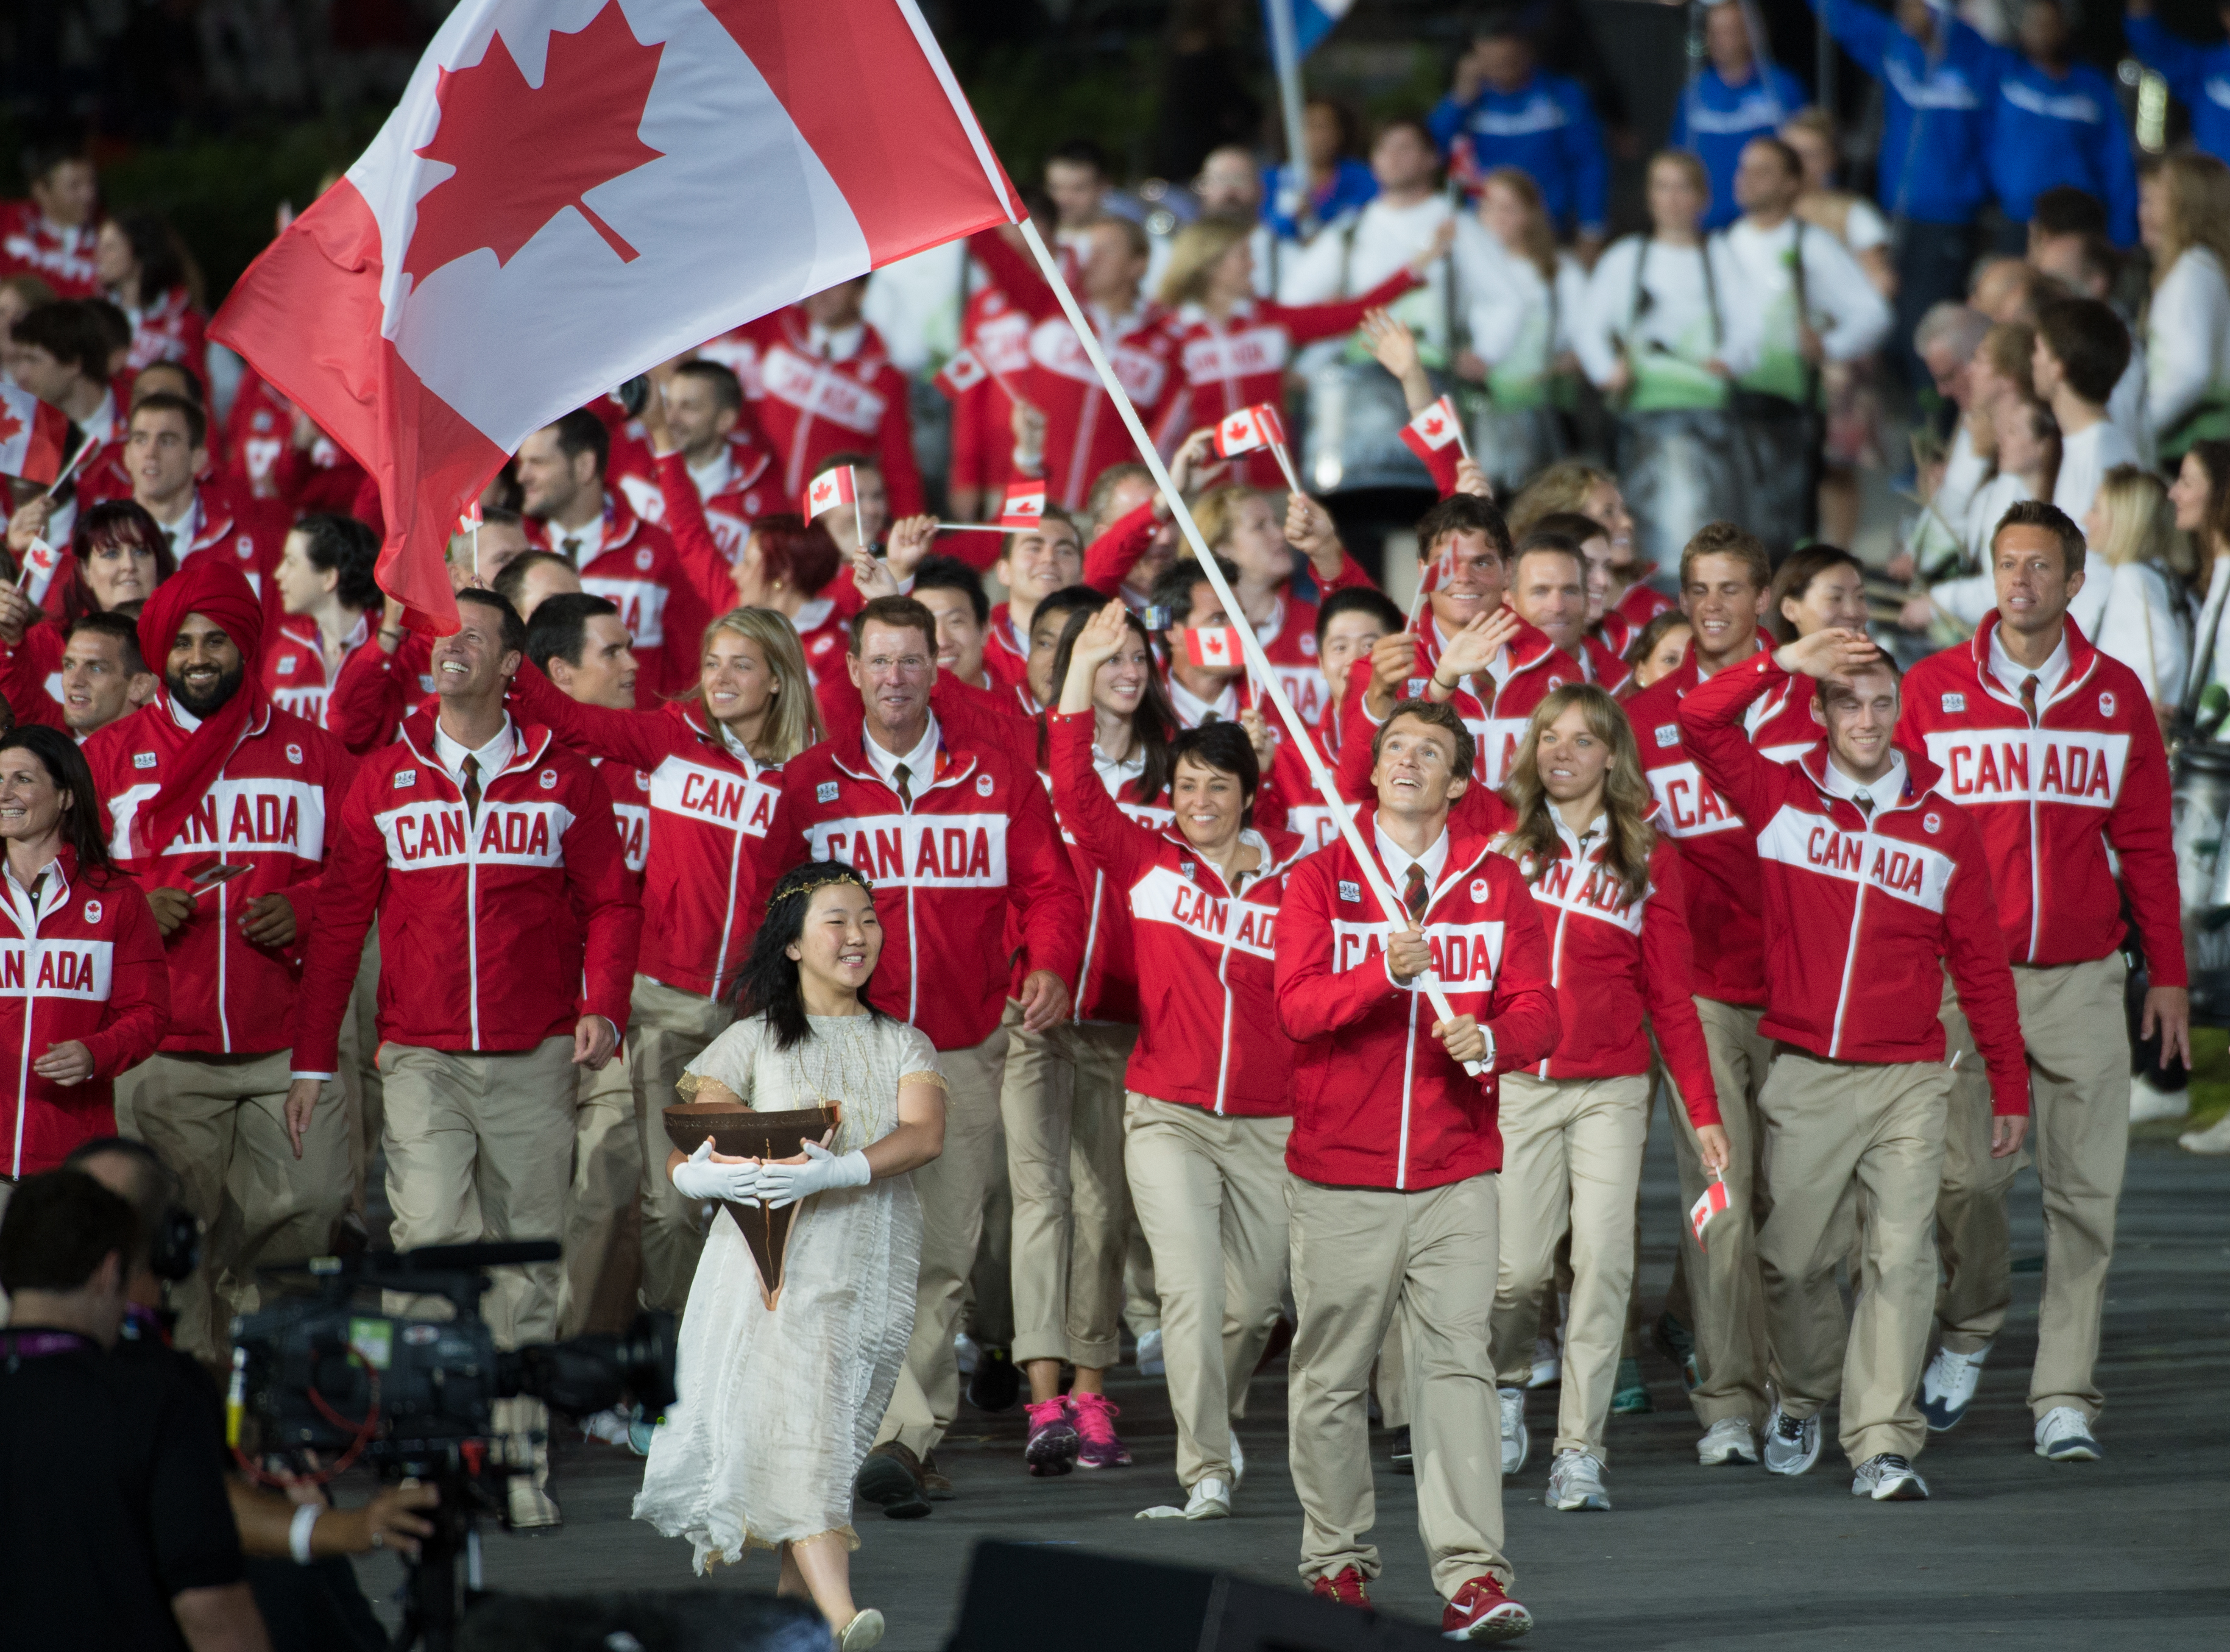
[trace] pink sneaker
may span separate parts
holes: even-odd
[[[1088,1469],[1130,1464],[1131,1457],[1115,1430],[1113,1421],[1120,1410],[1100,1393],[1072,1393],[1068,1397],[1071,1416],[1081,1442],[1077,1458],[1077,1467]]]
[[[1047,1401],[1028,1403],[1025,1407],[1028,1429],[1026,1462],[1030,1475],[1042,1477],[1066,1475],[1077,1463],[1080,1452],[1080,1433],[1070,1416],[1067,1400],[1060,1396]]]

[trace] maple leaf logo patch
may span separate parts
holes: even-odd
[[[550,34],[540,87],[529,85],[500,33],[493,35],[481,62],[462,69],[441,71],[435,95],[441,112],[438,127],[416,155],[454,169],[419,199],[403,268],[416,281],[485,247],[505,265],[565,208],[574,208],[625,263],[641,254],[584,202],[585,193],[663,155],[642,142],[638,131],[664,48],[637,42],[617,3],[608,0],[587,24],[575,32]]]

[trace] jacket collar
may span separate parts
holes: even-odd
[[[2069,667],[2055,689],[2040,707],[2039,713],[2078,692],[2095,668],[2099,655],[2070,615],[2063,619]],[[2017,708],[2021,705],[2017,692],[1999,680],[1989,668],[1990,640],[2001,618],[1995,609],[1985,616],[1969,642],[1969,654],[1979,687],[1995,699]]]
[[[603,496],[603,537],[596,555],[599,557],[626,549],[637,531],[640,521],[620,492],[608,488]],[[530,541],[537,549],[557,550],[565,534],[545,519],[531,520],[526,527]]]
[[[512,761],[490,781],[533,766],[539,762],[555,738],[548,726],[523,721],[512,715],[516,737]],[[428,765],[446,781],[449,776],[435,755],[434,738],[436,713],[421,708],[408,714],[402,726],[400,739],[422,764]]]
[[[1448,891],[1456,887],[1460,881],[1476,874],[1476,868],[1493,852],[1494,838],[1459,823],[1459,817],[1452,813],[1445,828],[1448,837],[1448,854],[1439,879],[1435,882],[1425,912],[1428,919]],[[1359,805],[1354,816],[1355,828],[1381,876],[1391,881],[1382,858],[1378,855],[1372,837],[1376,826],[1376,804]]]
[[[1916,807],[1940,784],[1943,771],[1924,754],[1900,744],[1897,749],[1905,766],[1905,785],[1902,795],[1894,802],[1879,806],[1874,816]],[[1823,805],[1831,810],[1836,803],[1844,801],[1829,791],[1827,783],[1827,769],[1829,759],[1827,741],[1824,739],[1795,760],[1814,785]]]
[[[933,778],[916,795],[917,801],[929,791],[961,783],[974,775],[980,759],[973,751],[955,754],[951,748],[951,735],[942,717],[938,720],[939,737]],[[857,755],[849,754],[841,745],[832,742],[830,761],[839,771],[852,779],[891,790],[866,756],[864,743],[868,738],[863,726],[860,732],[861,746]]]

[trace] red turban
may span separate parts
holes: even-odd
[[[242,572],[220,555],[206,552],[191,558],[147,600],[137,623],[141,654],[150,669],[165,682],[161,693],[168,700],[166,662],[179,630],[190,614],[200,613],[220,627],[239,649],[243,661],[243,681],[227,703],[193,731],[154,798],[135,816],[131,849],[136,857],[158,853],[172,841],[267,702],[261,682],[261,654],[265,610]]]

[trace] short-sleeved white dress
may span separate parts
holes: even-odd
[[[690,1291],[678,1341],[679,1399],[654,1436],[634,1516],[693,1543],[695,1570],[739,1560],[746,1550],[835,1533],[853,1548],[852,1485],[891,1398],[912,1332],[923,1221],[910,1176],[814,1195],[802,1203],[789,1242],[783,1287],[772,1311],[764,1306],[753,1260],[733,1220],[715,1216]],[[703,1082],[721,1085],[757,1111],[784,1111],[841,1100],[843,1120],[831,1149],[840,1154],[868,1145],[898,1126],[897,1093],[904,1081],[943,1083],[932,1045],[910,1024],[864,1016],[809,1018],[812,1036],[789,1050],[778,1050],[763,1015],[736,1022],[688,1065],[676,1087],[691,1099]]]

